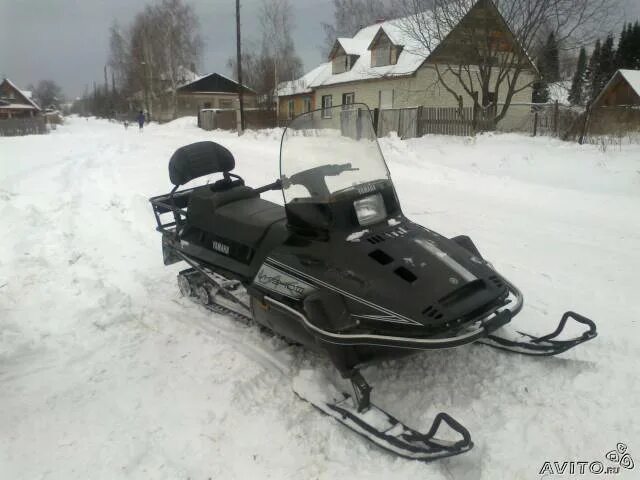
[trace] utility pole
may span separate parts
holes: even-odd
[[[241,51],[241,40],[240,17],[240,0],[236,0],[236,31],[237,53],[238,99],[239,97],[239,120],[237,129],[238,131],[238,135],[242,135],[245,126],[244,119],[243,96],[242,74]]]

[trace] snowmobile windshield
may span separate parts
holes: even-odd
[[[312,203],[330,203],[346,196],[357,195],[376,190],[380,184],[391,184],[390,176],[378,143],[372,120],[372,114],[365,104],[351,104],[320,109],[303,114],[293,119],[284,132],[281,145],[280,168],[285,203],[297,202]]]

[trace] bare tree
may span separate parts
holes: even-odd
[[[57,108],[64,101],[61,88],[54,80],[41,80],[33,90],[32,94],[34,98],[42,108],[54,107]]]
[[[116,74],[116,78],[119,89],[129,94],[138,93],[142,95],[145,108],[152,115],[154,101],[160,97],[169,96],[174,117],[177,109],[177,88],[184,82],[190,80],[200,58],[202,43],[199,33],[199,24],[193,8],[182,0],[163,0],[158,4],[147,5],[135,18],[128,30],[123,32],[116,23],[110,28],[110,47],[109,64]]]
[[[253,88],[259,95],[264,107],[271,108],[274,100],[274,93],[279,82],[297,79],[302,73],[302,62],[296,52],[291,35],[294,24],[294,20],[289,0],[263,0],[260,14],[261,36],[259,40],[254,39],[243,42],[248,48],[244,47],[242,57],[243,82]],[[230,58],[226,64],[233,71],[237,79],[236,59]]]
[[[603,27],[608,26],[613,14],[616,0],[397,0],[405,17],[401,22],[402,28],[418,46],[416,53],[423,52],[426,58],[434,54],[430,61],[434,67],[440,83],[461,105],[463,100],[459,93],[461,88],[471,100],[475,109],[486,108],[494,124],[504,118],[515,94],[531,86],[538,73],[525,79],[523,73],[532,71],[532,60],[529,55],[545,36],[553,33],[558,42],[566,46],[579,46],[591,41]],[[498,92],[503,93],[502,105],[498,108]],[[458,25],[455,37],[447,38],[450,32]],[[499,15],[495,14],[494,6],[499,10]],[[470,15],[472,10],[479,14]]]
[[[334,44],[336,38],[343,37],[352,37],[361,28],[372,24],[379,20],[397,16],[392,4],[392,0],[333,0],[334,10],[334,24],[322,23],[322,26],[325,33],[325,42],[322,48],[325,55],[328,55]]]

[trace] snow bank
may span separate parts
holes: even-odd
[[[159,239],[147,198],[170,190],[166,163],[176,147],[208,138],[222,143],[236,155],[237,171],[252,185],[269,183],[278,177],[279,130],[250,132],[239,138],[230,132],[203,132],[189,118],[163,125],[152,124],[141,133],[111,122],[73,118],[50,135],[0,138],[0,210],[5,228],[0,239],[0,454],[0,477],[14,479],[161,478],[365,478],[494,479],[537,478],[544,461],[599,460],[619,442],[626,442],[635,456],[640,436],[638,417],[640,340],[637,272],[640,268],[640,147],[632,146],[604,153],[593,147],[514,135],[485,135],[472,139],[433,136],[404,141],[391,137],[381,140],[406,215],[446,235],[469,234],[489,260],[525,292],[525,307],[515,324],[539,334],[551,330],[564,310],[572,308],[598,321],[599,338],[554,360],[519,357],[476,346],[421,354],[366,369],[363,373],[374,387],[374,401],[409,424],[426,429],[438,411],[446,411],[471,430],[476,447],[464,456],[429,465],[397,459],[368,444],[293,395],[290,378],[298,371],[327,364],[324,360],[229,319],[208,312],[180,298],[174,279],[181,266],[163,267]],[[267,198],[282,203],[281,193],[268,191]],[[624,471],[615,478],[632,479],[635,471]]]

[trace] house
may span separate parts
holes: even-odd
[[[238,107],[238,83],[218,73],[211,73],[196,78],[182,85],[176,89],[177,102],[176,111],[173,111],[173,92],[167,92],[155,106],[154,119],[161,121],[167,121],[184,116],[196,116],[201,109],[233,109]],[[243,85],[243,103],[246,108],[256,107],[256,92]]]
[[[616,72],[593,102],[591,107],[624,106],[640,106],[640,70],[631,70],[621,69]]]
[[[305,84],[305,95],[313,91],[313,105],[319,107],[355,103],[365,103],[372,109],[391,109],[415,107],[447,107],[474,106],[473,99],[450,72],[440,72],[447,86],[455,92],[455,97],[440,80],[436,68],[438,64],[455,65],[460,55],[460,45],[465,43],[464,29],[474,28],[475,23],[486,24],[487,19],[491,20],[492,35],[500,40],[499,47],[505,51],[523,51],[492,0],[478,0],[440,42],[434,39],[428,50],[411,35],[407,33],[406,18],[384,21],[362,28],[351,38],[337,38],[328,58],[331,70]],[[511,99],[512,103],[529,104],[533,93],[530,85],[539,74],[527,55],[526,69],[519,76],[516,92]],[[498,105],[504,102],[507,88],[487,92],[486,98],[480,98],[479,103],[483,105]],[[517,113],[519,117],[530,114],[528,107]],[[430,12],[425,12],[421,21],[430,22]],[[515,123],[519,120],[506,118],[502,121]],[[473,95],[482,96],[481,92],[473,91]]]
[[[317,67],[298,79],[280,83],[278,87],[279,107],[279,112],[278,116],[279,120],[290,120],[299,114],[308,112],[317,108],[316,104],[314,91],[311,85],[320,83],[331,75],[331,62],[326,62]]]
[[[11,80],[5,78],[0,85],[0,119],[33,117],[40,114],[41,109],[31,97],[31,92],[19,89]]]

